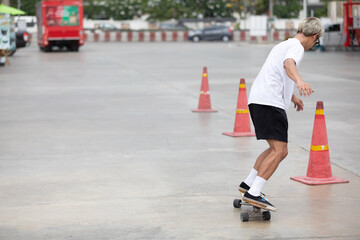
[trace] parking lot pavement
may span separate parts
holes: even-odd
[[[12,65],[0,69],[0,239],[235,239],[360,239],[360,231],[356,217],[360,212],[356,205],[360,199],[360,167],[358,162],[360,129],[359,96],[359,52],[307,52],[299,69],[304,79],[310,83],[315,91],[314,95],[304,99],[305,110],[299,113],[290,108],[288,112],[289,124],[289,154],[275,174],[265,186],[264,191],[278,209],[269,223],[259,220],[243,223],[239,220],[241,210],[233,208],[232,201],[239,196],[237,185],[246,177],[256,158],[267,145],[262,141],[256,141],[255,137],[235,138],[223,136],[222,132],[231,131],[233,127],[239,79],[245,77],[248,90],[272,46],[228,43],[87,43],[78,53],[68,52],[41,53],[34,45],[19,51],[11,59]],[[290,176],[306,175],[316,103],[319,99],[324,101],[326,121],[333,175],[351,181],[347,184],[310,186],[291,181]],[[202,114],[191,112],[198,104],[202,69],[205,65],[208,69],[212,105],[219,113]]]

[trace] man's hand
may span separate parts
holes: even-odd
[[[297,83],[297,87],[299,90],[300,95],[303,96],[307,96],[305,95],[309,96],[314,92],[311,87],[310,84],[307,83],[302,80],[298,80]]]
[[[301,99],[298,98],[294,95],[293,95],[291,100],[294,104],[294,108],[296,108],[296,111],[303,111],[304,105]]]

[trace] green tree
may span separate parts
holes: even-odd
[[[148,0],[144,11],[150,14],[150,18],[156,20],[163,20],[173,18],[196,18],[200,16],[200,15],[204,18],[213,18],[230,17],[232,12],[232,11],[228,4],[230,2],[227,0]]]
[[[322,8],[316,9],[314,12],[314,16],[317,17],[327,17],[328,13],[328,5],[330,1],[334,1],[332,0],[321,0],[323,1],[320,1],[324,3],[324,7]],[[335,0],[338,1],[343,2],[343,0]],[[309,16],[309,13],[308,14]]]
[[[269,0],[259,0],[255,5],[255,14],[258,15],[265,15],[263,14],[267,15],[269,8]]]
[[[150,15],[149,18],[152,20],[165,20],[173,18],[180,18],[188,15],[187,6],[185,1],[181,0],[175,0],[177,1],[169,0],[152,0],[148,1],[144,1],[143,4],[143,11]]]
[[[274,5],[273,10],[274,15],[278,17],[279,18],[297,18],[302,7],[301,6],[298,0],[276,0],[278,1],[274,1]]]
[[[108,10],[106,9],[108,9],[107,4],[108,6],[108,0],[101,1],[99,0],[84,0],[83,4],[84,14],[85,17],[91,19],[108,18],[107,14]]]
[[[227,7],[231,9],[229,10],[233,13],[237,13],[240,17],[244,15],[243,14],[245,10],[244,1],[242,0],[230,0],[229,2],[228,0]]]
[[[32,16],[36,15],[36,12],[35,7],[36,3],[40,1],[41,0],[23,0],[19,3],[21,4],[20,9],[26,13],[26,15],[30,15]],[[10,0],[10,6],[16,8],[18,8],[18,1],[16,0]]]
[[[226,17],[230,17],[232,13],[231,7],[230,9],[229,6],[229,1],[225,0],[195,0],[193,1],[187,1],[188,8],[190,11],[192,10],[198,14],[202,14],[204,18],[213,18],[219,17],[217,18]]]
[[[107,16],[117,20],[133,19],[135,17],[139,17],[143,14],[144,2],[146,1],[140,0],[108,0],[107,4],[106,9]]]

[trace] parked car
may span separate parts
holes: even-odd
[[[18,30],[16,33],[16,48],[20,48],[25,47],[29,44],[30,44],[29,39],[29,35],[27,31],[22,30]]]
[[[188,40],[190,40],[194,42],[198,42],[202,40],[221,40],[225,42],[232,40],[233,36],[232,29],[226,26],[221,25],[218,25],[214,26],[210,26],[205,28],[201,30],[189,31],[188,36]]]

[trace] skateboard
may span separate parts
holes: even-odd
[[[271,215],[270,211],[264,208],[261,208],[257,206],[251,205],[253,204],[248,203],[242,199],[234,199],[233,204],[234,208],[240,208],[243,206],[250,206],[253,208],[251,213],[249,214],[248,212],[242,211],[240,215],[240,218],[242,222],[246,222],[249,221],[249,218],[261,218],[265,221],[269,221],[271,219]],[[240,195],[243,197],[243,194]]]

